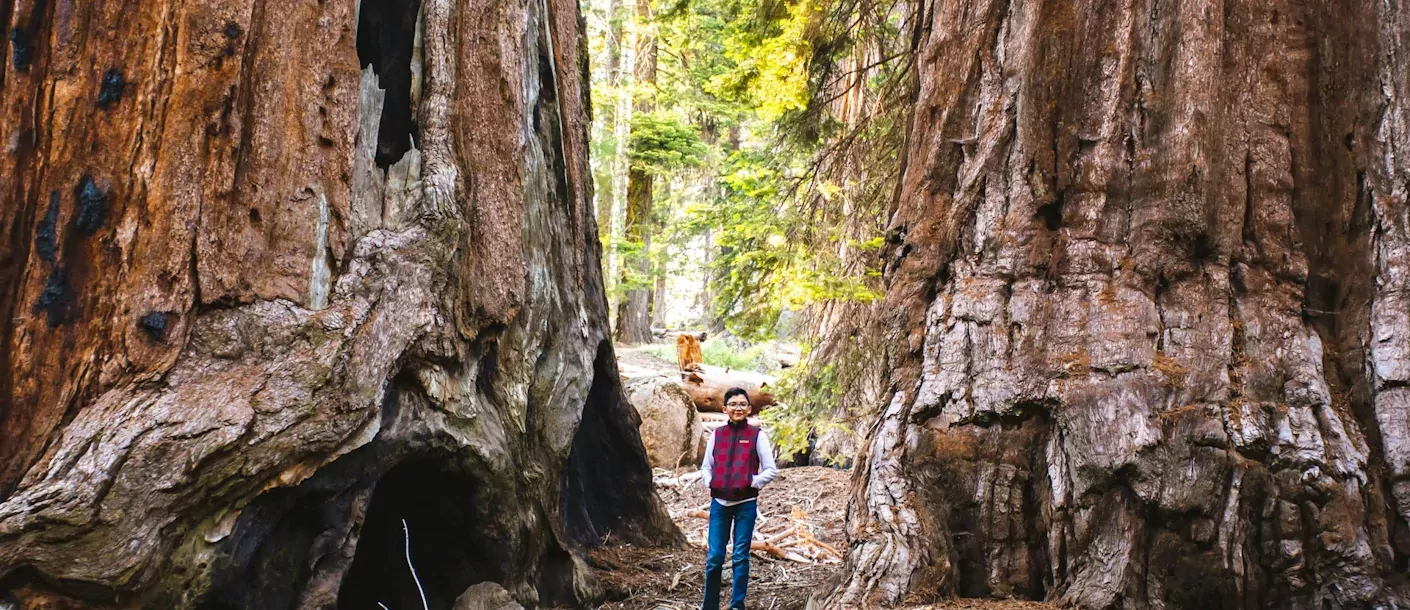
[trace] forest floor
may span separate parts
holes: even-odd
[[[694,471],[685,467],[672,473],[675,477],[658,477],[658,492],[688,542],[683,548],[661,548],[610,544],[593,552],[590,559],[608,597],[603,610],[687,610],[699,607],[703,594],[709,492],[696,481],[675,485],[675,480]],[[797,526],[807,530],[821,543],[839,549],[846,548],[843,529],[850,472],[822,467],[782,468],[777,479],[760,494],[761,514],[755,529],[765,537]],[[842,562],[825,556],[816,561],[804,562],[775,558],[756,550],[752,555],[748,608],[762,610],[804,610],[811,595],[842,569]],[[1054,610],[1054,605],[1021,601],[957,599],[912,610]],[[728,596],[730,571],[727,563],[724,572],[724,595]]]
[[[591,553],[609,601],[601,608],[613,610],[684,610],[698,607],[703,595],[704,568],[708,523],[709,491],[696,481],[679,485],[658,485],[658,492],[687,540],[685,548],[653,548],[628,545],[608,546]],[[843,528],[849,472],[821,467],[785,468],[760,495],[761,513],[756,523],[756,531],[766,535],[799,525],[810,530],[819,542],[836,547],[843,544]],[[811,593],[841,568],[841,561],[833,559],[805,562],[776,559],[756,550],[751,558],[750,607],[771,610],[803,609]],[[729,571],[727,562],[724,585],[727,596]],[[678,469],[674,475],[689,474],[693,469]]]
[[[615,351],[622,374],[629,378],[648,373],[669,373],[675,371],[677,363],[660,358],[645,349],[620,345],[615,345]]]
[[[810,597],[841,570],[843,563],[824,548],[846,550],[844,527],[850,472],[826,467],[781,468],[779,475],[760,495],[761,514],[756,523],[756,538],[781,538],[791,531],[805,531],[804,537],[820,543],[781,549],[795,553],[793,559],[781,559],[757,550],[752,553],[748,608],[762,610],[804,610]],[[673,472],[657,471],[657,491],[688,543],[680,548],[643,547],[610,543],[590,553],[590,562],[602,584],[607,601],[600,607],[606,610],[685,610],[698,608],[703,597],[704,565],[710,496],[708,490],[690,477],[695,468],[680,468]],[[644,349],[617,346],[618,364],[625,377],[673,373],[676,365]],[[910,610],[1054,610],[1057,606],[1040,603],[1005,600],[958,599]],[[728,559],[723,574],[723,593],[727,598],[730,584]],[[807,557],[798,557],[802,549],[808,549]],[[786,536],[796,543],[800,536]]]

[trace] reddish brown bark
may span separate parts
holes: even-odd
[[[858,461],[847,575],[829,601],[841,607],[918,603],[949,595],[1043,597],[1083,608],[1346,608],[1404,605],[1410,463],[1406,293],[1410,250],[1406,237],[1406,107],[1410,12],[1388,3],[1097,1],[936,2],[925,5],[915,53],[919,87],[888,252],[889,389]]]
[[[0,98],[0,569],[26,608],[47,600],[98,607],[348,607],[380,601],[411,608],[410,583],[365,576],[395,572],[402,517],[435,575],[428,594],[448,601],[479,580],[498,581],[523,603],[584,603],[593,595],[575,551],[606,535],[672,538],[674,530],[650,492],[650,471],[620,389],[610,345],[588,171],[582,34],[576,2],[389,0],[319,1],[79,2],[0,2],[9,35]]]

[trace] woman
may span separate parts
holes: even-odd
[[[724,393],[724,410],[730,420],[709,437],[701,470],[701,480],[711,491],[708,545],[703,610],[718,610],[723,561],[726,548],[733,528],[734,551],[732,555],[733,577],[731,609],[744,609],[749,575],[749,554],[757,512],[757,497],[760,489],[767,485],[777,474],[771,443],[767,435],[761,428],[747,423],[752,406],[745,389],[734,387]]]

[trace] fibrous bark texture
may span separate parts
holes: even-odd
[[[892,358],[889,398],[876,417],[859,461],[849,528],[852,541],[847,576],[828,598],[837,607],[895,604],[946,595],[1043,597],[1083,608],[1348,608],[1405,606],[1402,581],[1410,549],[1410,249],[1406,200],[1410,182],[1410,10],[1393,2],[1103,0],[942,0],[924,5],[915,51],[919,88],[892,228],[887,271]]]
[[[577,551],[610,535],[634,539],[678,537],[650,490],[650,471],[621,389],[610,344],[586,154],[587,122],[582,27],[576,2],[558,0],[166,1],[142,2],[0,2],[8,43],[0,89],[0,564],[0,587],[23,607],[413,608],[422,602],[406,566],[407,539],[431,608],[447,608],[470,584],[497,581],[521,603],[580,605],[594,594]]]

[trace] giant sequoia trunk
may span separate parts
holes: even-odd
[[[920,87],[895,214],[887,275],[893,361],[890,398],[881,408],[858,464],[847,576],[830,595],[833,605],[891,604],[946,595],[1012,595],[1059,600],[1084,608],[1356,608],[1407,603],[1402,581],[1410,551],[1410,225],[1406,212],[1410,178],[1410,10],[1392,2],[939,0],[925,5],[916,53]]]
[[[579,605],[593,594],[577,550],[608,535],[639,539],[677,536],[650,491],[650,472],[620,387],[609,341],[588,170],[582,34],[577,5],[570,0],[154,1],[142,2],[0,1],[9,41],[0,97],[0,428],[0,583],[26,607],[376,608],[421,607],[403,558],[403,522],[432,608],[442,608],[476,581],[499,581],[522,602]]]

